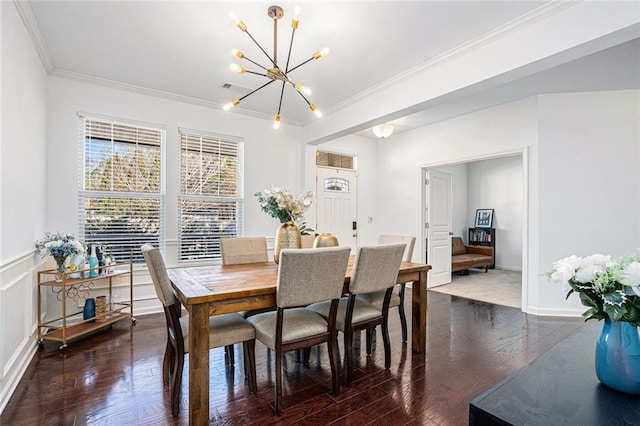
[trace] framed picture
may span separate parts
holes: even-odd
[[[494,209],[476,209],[475,226],[477,228],[492,228],[493,215]]]

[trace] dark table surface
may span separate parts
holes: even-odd
[[[617,392],[601,384],[595,375],[595,345],[602,328],[602,322],[590,321],[582,327],[534,361],[492,388],[477,397],[470,403],[469,424],[478,426],[492,425],[640,425],[640,397]]]

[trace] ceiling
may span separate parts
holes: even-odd
[[[243,51],[248,58],[267,66],[266,57],[228,17],[231,10],[246,24],[250,33],[269,54],[273,54],[273,22],[267,15],[267,8],[273,2],[241,1],[27,1],[21,7],[33,18],[25,20],[37,43],[41,57],[51,75],[127,88],[219,108],[224,104],[247,93],[268,81],[265,77],[232,73],[227,67],[234,62],[256,71],[260,69],[231,55],[232,47]],[[291,72],[290,77],[314,90],[309,100],[324,112],[334,112],[355,99],[363,98],[373,88],[394,80],[401,74],[500,28],[549,3],[529,1],[385,1],[278,1],[286,13],[278,27],[278,63],[283,67],[286,60],[291,34],[290,20],[296,5],[301,7],[300,25],[295,34],[290,63],[297,66],[325,45],[332,50],[329,55]],[[606,86],[605,81],[622,88],[639,87],[638,43],[632,42],[624,49],[603,54],[613,55],[616,61],[626,61],[626,66],[601,67],[599,59],[586,57],[557,71],[552,69],[500,88],[507,99],[521,94],[583,89],[592,85]],[[452,114],[457,101],[469,110],[502,101],[502,97],[476,94],[470,99],[459,99],[393,122],[401,130],[406,130]],[[282,83],[277,82],[248,97],[232,113],[272,119],[277,110]],[[285,87],[281,114],[283,122],[304,125],[316,119],[292,87]],[[370,131],[361,131],[362,136],[369,136]]]

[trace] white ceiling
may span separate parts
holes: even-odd
[[[28,1],[34,19],[25,21],[36,38],[41,55],[51,74],[152,92],[218,108],[266,82],[266,78],[247,74],[239,75],[228,71],[229,63],[236,62],[252,70],[261,71],[248,62],[234,59],[230,49],[239,48],[249,58],[267,66],[266,56],[230,21],[229,12],[233,12],[246,23],[251,34],[269,54],[273,53],[273,23],[267,15],[267,6],[275,2],[239,1]],[[279,21],[278,63],[283,68],[286,61],[291,32],[290,21],[295,5],[301,5],[301,16],[292,49],[290,67],[305,60],[322,47],[330,46],[331,54],[291,72],[291,78],[314,89],[309,99],[325,112],[335,111],[352,100],[364,96],[371,88],[393,80],[400,74],[500,28],[548,3],[523,1],[331,1],[277,1],[285,9],[285,17]],[[590,89],[593,85],[605,88],[639,87],[638,43],[627,43],[626,47],[610,52],[605,67],[599,58],[585,58],[556,71],[552,69],[500,88],[505,98],[543,92]],[[234,112],[271,119],[277,110],[281,84],[275,83],[243,100]],[[292,88],[286,87],[281,115],[289,123],[303,125],[314,119],[305,103]],[[454,113],[456,101],[393,122],[401,130],[406,130]],[[463,102],[466,109],[476,109],[487,103],[503,102],[502,97],[477,94]],[[232,89],[222,88],[225,83],[231,83]]]

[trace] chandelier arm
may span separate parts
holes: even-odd
[[[306,98],[304,94],[297,90],[296,91],[304,100],[307,104],[309,106],[311,105],[310,101]]]
[[[264,77],[267,77],[267,75],[263,73],[255,72],[256,71],[245,70],[245,74],[246,73],[257,75]]]
[[[294,27],[292,30],[291,36],[289,49],[288,53],[287,60],[284,73],[285,73],[285,76],[288,71],[289,73],[289,66],[290,58],[292,50],[293,40],[294,42],[294,37],[296,30]]]
[[[269,70],[267,68],[256,62],[243,55],[243,59],[244,59],[259,67],[260,68],[265,70],[265,71]]]
[[[315,59],[313,56],[312,57],[305,61],[299,64],[292,68],[287,70],[287,72],[291,72],[298,68],[299,68],[309,62]]]
[[[282,85],[280,97],[278,109],[277,115],[280,115],[281,108],[283,97],[284,90],[285,86],[285,82],[283,80]]]
[[[245,95],[238,99],[241,101],[251,95],[265,87],[274,82],[276,80],[271,80],[257,88]]]
[[[249,32],[248,30],[245,32],[258,47],[265,55],[273,65],[277,68],[277,64],[274,59],[271,58],[271,57],[262,47],[253,37]]]

